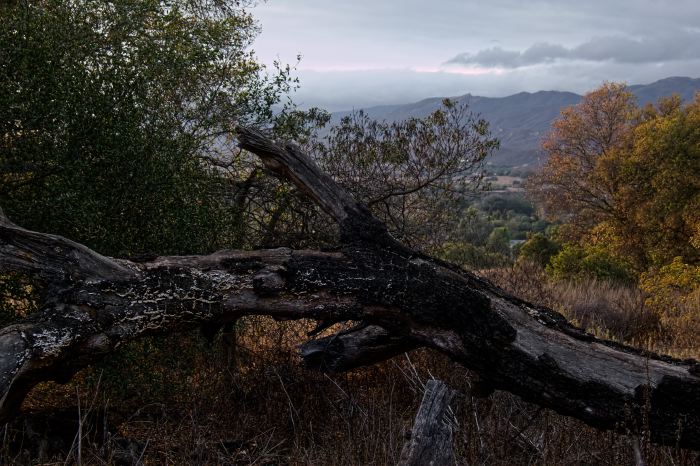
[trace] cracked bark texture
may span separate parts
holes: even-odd
[[[432,379],[425,384],[425,391],[412,428],[410,432],[410,437],[404,445],[398,466],[450,466],[455,464],[453,445],[453,422],[449,416],[449,405],[456,392],[440,381]]]
[[[41,310],[20,322],[0,330],[0,422],[5,422],[17,414],[26,395],[37,383],[48,380],[64,381],[125,343],[146,335],[161,334],[234,321],[246,315],[267,315],[279,319],[316,319],[321,329],[338,322],[354,321],[360,324],[344,332],[305,343],[299,352],[307,365],[318,370],[343,371],[371,364],[419,347],[433,348],[479,374],[484,387],[509,391],[526,400],[579,419],[596,428],[636,434],[647,432],[654,443],[700,450],[700,367],[696,361],[674,359],[595,338],[570,324],[560,314],[515,298],[487,281],[457,267],[410,250],[391,237],[385,226],[330,178],[294,145],[280,145],[254,129],[239,129],[239,146],[258,155],[270,171],[293,183],[340,224],[342,246],[334,252],[281,249],[253,251],[222,251],[206,256],[161,257],[139,263],[109,258],[62,237],[22,229],[0,213],[0,273],[13,272],[31,275],[45,284],[48,292]]]

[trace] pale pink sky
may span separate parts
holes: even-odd
[[[297,53],[303,56],[297,71],[303,85],[297,96],[303,105],[322,105],[332,110],[376,104],[408,102],[427,97],[472,94],[494,96],[547,89],[583,92],[597,86],[604,80],[618,80],[634,83],[643,83],[674,75],[700,77],[700,0],[501,0],[480,1],[466,0],[268,0],[251,9],[263,31],[253,47],[260,59],[269,64],[276,59],[295,64]]]

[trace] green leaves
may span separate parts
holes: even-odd
[[[241,217],[227,192],[231,184],[247,177],[247,171],[221,170],[215,163],[236,156],[235,140],[228,136],[236,124],[275,125],[278,118],[287,134],[304,129],[307,114],[288,116],[292,103],[287,101],[279,118],[271,110],[295,86],[290,67],[280,67],[269,73],[255,58],[250,46],[259,29],[250,14],[237,2],[122,0],[110,2],[45,0],[0,5],[0,203],[13,219],[30,228],[63,234],[109,255],[122,256],[146,253],[200,253],[247,242],[237,225]]]
[[[571,244],[567,244],[555,255],[551,259],[546,268],[547,272],[556,279],[578,280],[589,279],[596,279],[623,282],[633,281],[628,265],[623,261],[613,256],[601,246],[589,246],[583,247]]]

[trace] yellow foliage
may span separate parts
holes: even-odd
[[[679,328],[697,327],[700,322],[700,266],[685,263],[681,257],[675,257],[672,262],[662,267],[643,273],[640,278],[640,288],[648,294],[645,304],[660,317],[662,323],[670,329]]]
[[[614,256],[624,257],[633,265],[633,272],[639,273],[653,266],[662,266],[678,255],[691,264],[700,264],[700,93],[692,103],[685,105],[677,95],[660,99],[656,105],[638,109],[629,90],[623,85],[607,83],[585,97],[580,103],[564,110],[543,142],[543,149],[549,158],[541,170],[530,178],[527,185],[530,193],[540,204],[548,215],[556,217],[568,224],[562,231],[567,233],[566,241],[586,245],[602,246]]]

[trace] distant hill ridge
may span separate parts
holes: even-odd
[[[525,167],[538,165],[540,139],[549,129],[552,123],[559,115],[562,108],[579,102],[582,96],[571,92],[553,91],[540,91],[534,93],[522,92],[507,97],[495,98],[475,96],[468,94],[453,99],[468,103],[472,111],[489,121],[492,134],[501,140],[501,149],[492,159],[490,163],[497,166]],[[657,102],[658,98],[676,93],[680,95],[684,101],[691,101],[695,93],[700,91],[700,78],[669,77],[650,84],[630,86],[640,105]],[[443,98],[431,98],[408,104],[377,106],[364,109],[370,117],[380,120],[398,121],[412,117],[424,117],[440,107]],[[336,124],[344,116],[348,115],[350,111],[332,113],[331,124]]]

